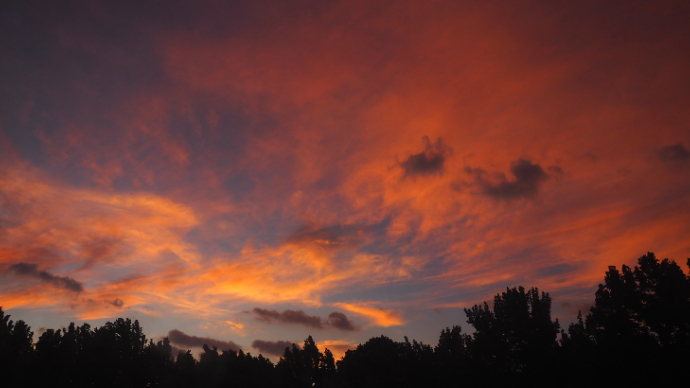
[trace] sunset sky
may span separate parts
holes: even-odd
[[[685,264],[690,248],[690,1],[419,1],[116,1],[16,2],[0,5],[0,306],[16,319],[26,320],[36,333],[73,322],[97,326],[121,316],[139,320],[149,338],[170,337],[176,347],[196,350],[203,341],[275,357],[288,342],[302,342],[308,334],[339,357],[345,349],[382,334],[401,341],[404,335],[435,345],[443,327],[460,324],[469,331],[463,310],[513,286],[537,287],[552,294],[554,314],[566,325],[591,304],[608,265],[632,264],[648,250]]]

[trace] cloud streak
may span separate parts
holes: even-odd
[[[257,307],[252,310],[255,315],[255,319],[262,322],[269,323],[297,324],[316,329],[332,328],[343,331],[354,331],[358,329],[354,323],[344,314],[340,312],[334,312],[330,313],[325,321],[320,316],[310,316],[301,310],[285,310],[281,312],[274,310],[262,309]]]
[[[317,329],[322,329],[323,326],[321,318],[317,316],[310,316],[301,310],[284,310],[282,313],[275,310],[262,309],[257,307],[252,310],[256,316],[255,319],[266,323],[271,323],[275,322],[291,324],[298,324]]]
[[[69,277],[62,277],[54,275],[44,270],[39,270],[37,264],[35,264],[20,262],[21,263],[12,264],[9,268],[10,271],[20,277],[36,279],[40,280],[43,284],[48,284],[54,287],[76,292],[80,293],[84,291],[84,288],[81,282]]]

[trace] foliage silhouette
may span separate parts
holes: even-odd
[[[580,313],[577,322],[571,325],[560,342],[568,362],[578,366],[583,371],[582,378],[597,376],[605,384],[630,384],[634,385],[668,383],[680,377],[690,358],[690,279],[675,262],[665,259],[660,262],[651,251],[638,259],[638,265],[632,269],[624,264],[620,270],[611,265],[605,275],[604,284],[600,284],[595,294],[595,304],[583,321]],[[612,369],[620,372],[612,375]]]
[[[16,323],[9,319],[11,315],[5,315],[0,306],[0,371],[1,381],[10,385],[20,385],[29,371],[32,354],[32,343],[33,333],[28,325],[22,320],[17,321]]]
[[[464,311],[475,330],[474,334],[468,338],[467,344],[470,357],[469,361],[475,371],[480,370],[491,376],[502,376],[506,381],[529,385],[533,385],[548,375],[557,345],[556,341],[560,326],[557,319],[554,323],[551,319],[551,299],[548,293],[539,293],[538,289],[533,288],[526,293],[523,287],[509,289],[495,296],[492,311],[486,302],[482,305],[476,305]]]
[[[324,355],[319,351],[312,337],[310,335],[305,341],[301,349],[295,344],[292,345],[292,349],[286,348],[283,356],[276,365],[276,371],[284,387],[328,387],[334,385],[335,362],[332,354],[327,348]]]
[[[288,347],[276,365],[261,355],[255,357],[241,350],[222,350],[204,345],[198,362],[189,351],[174,354],[169,340],[147,340],[138,321],[118,319],[93,330],[88,324],[44,331],[34,344],[31,328],[23,321],[14,322],[0,307],[0,381],[3,387],[59,386],[76,387],[264,387],[304,388],[483,386],[543,387],[557,385],[569,387],[654,386],[680,381],[690,359],[690,279],[676,263],[667,259],[660,261],[651,252],[639,258],[637,267],[610,267],[595,294],[594,304],[584,318],[581,312],[565,332],[551,316],[551,299],[548,293],[516,287],[496,295],[491,307],[486,302],[464,310],[474,331],[470,334],[463,333],[460,326],[442,329],[436,347],[405,339],[399,343],[385,336],[375,337],[347,352],[337,363],[329,349],[320,351],[310,335],[302,345]]]

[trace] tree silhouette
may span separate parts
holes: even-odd
[[[175,364],[174,383],[172,386],[181,388],[186,387],[192,387],[198,384],[195,374],[197,365],[198,364],[189,350],[186,352],[180,352],[177,357]]]
[[[469,359],[468,344],[471,340],[470,336],[463,334],[460,326],[456,325],[451,328],[447,328],[441,331],[438,343],[434,351],[435,364],[434,367],[434,375],[436,379],[437,386],[448,386],[453,385],[464,377],[466,380],[468,373],[468,361]]]
[[[621,376],[607,376],[610,381],[627,379],[632,383],[671,381],[684,366],[681,361],[688,358],[690,327],[690,280],[675,262],[665,259],[660,262],[651,251],[638,259],[638,265],[632,269],[624,264],[620,270],[611,265],[595,294],[595,304],[586,318],[585,325],[571,326],[569,333],[572,338],[578,338],[580,348],[589,340],[597,346],[590,347],[590,358],[597,361],[598,368],[593,366],[588,370],[597,370],[597,374],[604,375],[602,368],[620,370]],[[645,364],[644,371],[640,370],[638,364]]]
[[[475,331],[467,345],[469,350],[471,363],[476,370],[482,370],[491,376],[501,376],[512,381],[513,383],[527,381],[534,385],[545,376],[549,369],[557,344],[556,340],[560,327],[558,320],[551,321],[551,299],[548,293],[540,293],[535,287],[526,293],[523,287],[509,289],[494,297],[493,312],[486,303],[464,310],[468,318],[468,323],[474,327]]]
[[[327,348],[325,356],[319,351],[312,337],[309,335],[301,349],[294,343],[291,348],[286,348],[283,356],[276,366],[276,370],[284,387],[325,387],[334,385],[335,363],[331,352]]]
[[[339,377],[346,387],[379,387],[383,386],[410,387],[427,386],[432,384],[432,375],[434,359],[434,351],[430,346],[416,341],[411,342],[405,337],[405,342],[397,342],[385,336],[372,338],[364,344],[359,344],[355,350],[348,350],[342,360],[337,363]]]
[[[172,347],[167,337],[162,340],[155,343],[151,339],[145,348],[142,355],[143,369],[147,372],[146,381],[152,386],[170,386],[172,374],[174,370],[174,359],[172,355]]]
[[[407,383],[406,371],[402,364],[401,345],[384,335],[372,338],[364,344],[359,344],[355,350],[348,350],[342,360],[338,362],[338,369],[341,379],[346,387],[370,387],[393,386],[405,387]]]
[[[0,306],[0,376],[2,376],[2,381],[9,386],[20,386],[25,376],[29,369],[32,353],[32,345],[33,333],[28,325],[22,320],[17,321],[16,323],[9,319],[11,315],[5,315]]]

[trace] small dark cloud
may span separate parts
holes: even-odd
[[[684,164],[690,161],[690,152],[680,143],[674,145],[669,145],[662,148],[658,150],[657,154],[660,159],[665,162],[677,164]]]
[[[445,162],[448,156],[452,155],[452,148],[443,143],[442,139],[438,138],[436,143],[431,143],[428,137],[424,135],[423,140],[425,147],[424,151],[411,155],[403,161],[398,163],[400,167],[404,170],[404,177],[411,177],[436,174],[441,175],[445,168]]]
[[[15,273],[15,275],[22,277],[39,279],[42,283],[49,284],[55,287],[77,292],[78,293],[83,292],[83,284],[73,278],[56,276],[46,271],[39,270],[37,264],[26,263],[20,262],[21,263],[14,264],[9,267],[9,270]]]
[[[254,308],[253,311],[256,315],[256,319],[263,322],[270,323],[274,322],[292,324],[299,324],[316,329],[333,328],[338,330],[349,331],[358,330],[354,323],[344,314],[340,312],[331,312],[325,322],[320,316],[310,316],[301,310],[296,311],[292,310],[286,310],[282,312],[275,310],[271,310],[258,308]]]
[[[329,314],[327,324],[331,327],[335,328],[339,330],[348,331],[352,331],[357,330],[357,328],[352,321],[350,321],[346,315],[340,312],[333,312]]]
[[[466,168],[467,172],[475,177],[475,184],[480,187],[483,194],[495,198],[507,200],[532,197],[537,193],[540,186],[549,176],[542,168],[539,164],[533,163],[529,160],[523,158],[511,163],[511,172],[515,178],[514,180],[508,180],[503,173],[494,174],[495,179],[488,180],[486,170]],[[562,173],[562,169],[556,166],[552,166],[548,169],[555,173]]]
[[[272,341],[254,340],[251,346],[256,349],[258,349],[261,353],[273,355],[277,356],[281,356],[284,354],[285,348],[289,348],[294,344],[289,341]]]
[[[257,307],[252,310],[256,315],[256,319],[268,323],[277,322],[281,323],[298,324],[304,325],[310,327],[319,329],[323,328],[322,318],[315,316],[310,316],[301,310],[295,311],[289,309],[279,313],[277,310],[272,310],[262,309]]]
[[[203,347],[203,345],[207,345],[211,347],[215,347],[221,350],[232,350],[237,351],[241,347],[232,341],[224,341],[206,337],[200,337],[188,335],[183,332],[176,329],[174,329],[168,332],[168,339],[174,344],[183,347]]]
[[[121,299],[117,298],[111,301],[107,301],[108,304],[120,309],[124,306],[124,302]]]

